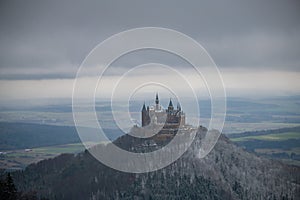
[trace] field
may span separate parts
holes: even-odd
[[[275,134],[270,134],[255,136],[250,136],[235,138],[232,139],[232,141],[236,142],[241,141],[252,140],[254,139],[259,140],[263,140],[278,141],[292,139],[300,139],[300,133],[298,132],[283,132],[285,133]]]
[[[233,134],[227,135],[232,141],[250,151],[262,156],[267,157],[274,159],[279,159],[290,164],[300,165],[300,127],[285,128],[268,130],[240,133],[238,134]]]

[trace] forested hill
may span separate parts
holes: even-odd
[[[45,160],[27,167],[25,171],[16,171],[12,175],[18,190],[23,191],[35,190],[40,197],[45,197],[51,199],[145,199],[262,199],[297,199],[300,195],[300,168],[256,156],[236,146],[223,135],[220,138],[214,149],[203,159],[198,158],[197,155],[202,138],[205,133],[205,129],[198,129],[197,135],[193,143],[185,154],[178,160],[163,169],[154,172],[139,174],[123,173],[107,167],[96,160],[86,151],[77,155],[69,154],[64,154],[53,159]],[[130,136],[123,136],[116,141],[122,146],[130,147]]]

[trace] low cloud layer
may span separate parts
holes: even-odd
[[[297,73],[285,71],[261,71],[258,73],[254,71],[239,71],[226,69],[222,71],[222,77],[224,81],[224,85],[228,96],[242,96],[247,97],[251,96],[253,98],[259,97],[289,95],[298,95],[300,91],[299,87],[300,73]],[[73,89],[74,81],[73,79],[47,79],[45,80],[0,80],[0,90],[1,96],[0,100],[20,99],[59,98],[71,98]],[[104,89],[97,93],[96,98],[100,100],[106,99],[110,99],[112,95],[112,89],[119,79],[117,76],[105,76],[103,80]],[[198,88],[193,88],[200,92],[203,98],[209,97],[207,93],[206,87],[200,79],[194,75],[190,75],[188,80],[199,85]],[[146,80],[152,77],[146,75],[142,76],[125,77],[125,81],[130,82],[133,84],[141,79]],[[81,87],[90,87],[95,88],[93,81],[97,77],[86,77],[81,79],[86,83]],[[177,89],[182,97],[190,97],[190,93],[186,93],[187,89],[182,86],[184,84],[178,84]],[[128,95],[127,89],[122,91],[117,95],[122,98]],[[159,75],[171,83],[172,81],[172,77],[167,78],[163,75]],[[78,96],[85,99],[86,95],[87,94],[83,93]]]

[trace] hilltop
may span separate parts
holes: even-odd
[[[77,154],[64,154],[53,159],[45,160],[29,166],[23,171],[16,172],[12,174],[18,189],[22,191],[35,190],[39,196],[51,199],[297,199],[300,195],[300,168],[296,166],[287,165],[280,162],[262,158],[247,152],[233,144],[226,136],[222,134],[213,150],[203,159],[198,158],[197,151],[200,147],[201,141],[207,130],[204,128],[199,128],[195,139],[190,147],[181,158],[163,169],[148,173],[139,174],[125,173],[114,170],[100,163],[87,151]],[[134,139],[132,136],[126,135],[114,140],[115,144],[119,145],[123,148],[130,148],[142,150],[134,147],[140,147],[144,148],[142,139]],[[160,144],[158,139],[156,148],[165,143]]]

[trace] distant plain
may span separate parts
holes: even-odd
[[[66,101],[58,102],[54,104],[46,104],[35,105],[31,102],[22,106],[16,101],[16,107],[13,103],[7,104],[1,104],[0,115],[0,149],[1,153],[0,158],[0,168],[9,169],[18,169],[23,168],[29,164],[40,160],[54,157],[62,153],[76,153],[84,150],[74,126],[71,104]],[[300,96],[289,96],[285,97],[278,97],[254,99],[242,98],[227,98],[227,108],[226,119],[223,131],[232,141],[248,150],[260,155],[299,165],[300,159],[300,128],[294,128],[300,126]],[[96,106],[99,122],[107,135],[109,139],[113,140],[124,133],[118,129],[113,120],[110,107],[110,102],[97,102]],[[188,121],[199,120],[200,124],[207,127],[209,122],[211,111],[210,100],[199,101],[200,111],[200,117],[193,114],[193,108],[183,107],[183,109],[186,113]],[[129,104],[129,109],[133,123],[128,126],[128,128],[134,124],[140,125],[140,111],[143,101],[134,101]],[[35,139],[31,142],[22,141],[18,141],[26,132],[28,140]],[[169,99],[162,99],[162,105],[166,104]],[[274,134],[268,130],[280,129]],[[127,117],[126,113],[117,113],[121,116]],[[118,106],[125,106],[124,102],[120,102]],[[284,130],[280,131],[283,128],[291,128]],[[263,131],[259,134],[255,133]]]

